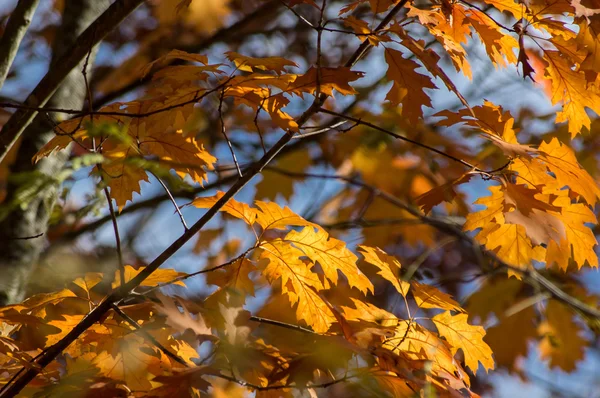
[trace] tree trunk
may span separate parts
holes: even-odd
[[[5,305],[21,301],[25,295],[27,283],[46,245],[45,233],[48,227],[48,221],[59,190],[58,184],[52,184],[41,189],[36,198],[24,209],[18,207],[10,212],[9,216],[0,222],[0,305]],[[31,160],[34,154],[53,137],[52,124],[45,114],[39,114],[24,133],[15,162],[11,168],[11,174],[31,172],[35,172],[48,176],[55,176],[63,167],[68,156],[66,151],[62,152],[33,164]],[[54,41],[51,68],[55,61],[75,40],[109,5],[109,0],[66,0],[62,23]],[[86,89],[82,70],[83,63],[70,73],[47,104],[50,107],[74,109],[81,109],[86,95]],[[14,182],[8,182],[6,203],[9,203],[19,186]],[[96,51],[92,51],[88,66],[89,71]],[[43,232],[43,236],[31,239],[16,239],[35,236]]]

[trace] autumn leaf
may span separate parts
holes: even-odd
[[[587,90],[587,80],[583,71],[576,71],[572,69],[572,63],[567,59],[558,51],[544,50],[544,59],[548,64],[546,71],[546,75],[552,83],[552,90],[553,94],[550,99],[554,105],[562,102],[562,111],[557,113],[556,118],[556,123],[568,122],[568,128],[572,138],[581,133],[583,127],[589,130],[591,126],[591,120],[586,112],[585,107],[593,110],[596,114],[600,114],[600,95],[594,90]]]
[[[581,361],[584,357],[584,350],[588,343],[581,335],[580,327],[573,321],[571,312],[561,304],[556,301],[552,300],[548,304],[546,310],[546,319],[538,328],[538,332],[542,338],[538,348],[542,359],[550,359],[550,367],[558,367],[567,372],[572,371],[576,368],[577,362]]]
[[[297,226],[318,227],[317,225],[306,220],[293,212],[286,206],[282,208],[274,202],[270,202],[256,201],[256,204],[260,210],[257,210],[257,222],[264,230],[275,229],[285,229],[289,226]]]
[[[328,235],[322,228],[304,227],[300,232],[294,231],[290,231],[283,240],[290,243],[298,248],[309,258],[314,262],[320,265],[327,279],[335,285],[338,283],[338,270],[347,278],[350,287],[355,287],[365,294],[369,291],[373,292],[373,285],[369,280],[357,267],[356,262],[358,258],[348,249],[344,243]]]
[[[452,311],[465,312],[462,308],[459,303],[452,299],[451,296],[443,292],[432,286],[425,285],[413,280],[411,284],[412,287],[411,292],[417,304],[421,308],[437,308]]]
[[[325,333],[336,319],[317,292],[324,289],[323,284],[316,273],[310,271],[314,264],[304,262],[300,258],[304,256],[303,252],[281,240],[278,239],[261,244],[261,257],[268,260],[268,264],[263,269],[264,276],[272,283],[281,279],[281,292],[288,295],[291,305],[297,305],[296,314],[298,320],[304,321],[318,333]]]
[[[175,301],[171,298],[160,294],[156,294],[162,305],[155,304],[155,306],[160,314],[164,315],[167,319],[166,323],[178,332],[184,332],[190,328],[201,341],[208,340],[215,340],[216,338],[213,334],[210,327],[207,326],[201,314],[196,314],[194,319],[192,315],[181,303],[179,305],[183,311],[181,311]]]
[[[286,91],[297,94],[308,93],[312,94],[319,89],[323,93],[332,96],[334,89],[342,95],[352,95],[358,92],[348,83],[360,79],[365,73],[352,71],[346,67],[331,68],[325,67],[321,67],[318,73],[316,68],[311,67],[306,73],[297,77],[293,83],[292,82]]]
[[[598,185],[585,169],[579,164],[572,150],[568,146],[554,138],[549,142],[544,142],[538,147],[541,154],[540,159],[547,167],[550,172],[554,174],[558,184],[567,185],[573,191],[582,196],[589,205],[594,206],[600,196],[600,189]]]
[[[293,62],[280,57],[273,57],[257,58],[245,56],[232,51],[230,51],[225,53],[228,59],[233,62],[240,71],[252,72],[256,70],[273,71],[278,74],[285,72],[285,67],[290,66],[297,67],[298,65]]]
[[[148,390],[153,387],[149,379],[152,375],[152,370],[159,370],[161,361],[153,348],[146,345],[141,337],[131,334],[126,337],[116,342],[115,347],[111,353],[105,351],[99,354],[93,361],[103,375],[125,382],[129,388],[140,390]]]
[[[184,282],[177,279],[186,275],[185,273],[179,272],[172,269],[157,269],[141,283],[140,286],[154,287],[164,283],[172,283],[179,286],[185,286]],[[130,265],[125,265],[124,276],[125,274],[125,283],[129,282],[133,278],[143,271],[144,267],[134,268]],[[112,288],[114,289],[122,285],[120,272],[116,271],[114,280],[112,283]]]
[[[390,256],[382,250],[378,248],[374,248],[366,246],[360,246],[361,254],[365,257],[365,261],[375,266],[379,269],[378,274],[392,284],[401,295],[406,296],[410,287],[410,284],[402,279],[399,273],[401,266],[398,260],[392,256]]]
[[[465,359],[466,366],[476,373],[480,362],[486,372],[494,368],[494,362],[492,358],[492,351],[488,345],[482,340],[485,335],[484,327],[478,326],[472,326],[467,323],[467,314],[462,314],[452,315],[447,311],[432,318],[433,323],[435,324],[439,332],[451,345],[453,355],[461,348]]]
[[[244,203],[241,203],[232,198],[227,201],[227,203],[219,209],[232,216],[242,220],[251,226],[256,221],[257,211]],[[198,197],[191,202],[192,205],[198,208],[211,208],[224,196],[224,192],[218,191],[215,196],[207,197]]]
[[[472,176],[471,174],[465,174],[460,177],[432,189],[416,198],[415,201],[425,214],[431,213],[432,208],[445,201],[451,203],[458,194],[455,188],[459,185],[469,182]]]
[[[422,106],[432,106],[429,96],[425,94],[424,89],[433,89],[437,88],[431,81],[430,77],[414,72],[420,66],[413,61],[403,57],[401,52],[392,49],[386,48],[385,53],[385,58],[388,65],[387,75],[394,83],[386,98],[394,105],[402,104],[402,112],[408,119],[411,123],[416,123],[419,119],[423,117]]]

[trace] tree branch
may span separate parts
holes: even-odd
[[[95,46],[127,16],[137,8],[145,0],[120,0],[115,2],[81,34],[69,50],[65,51],[63,56],[51,65],[49,70],[25,101],[23,105],[34,107],[43,107],[71,71],[87,56],[89,49]],[[12,115],[0,132],[0,163],[4,159],[9,150],[38,113],[35,109],[20,109]]]
[[[22,40],[27,31],[39,2],[39,0],[19,0],[8,21],[0,42],[0,88],[2,88]]]

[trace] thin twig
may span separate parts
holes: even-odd
[[[153,173],[152,173],[161,185],[165,191],[170,200],[174,207],[178,215],[183,226],[186,232],[189,228],[181,211],[175,200],[175,199],[170,191],[166,185],[162,180],[162,179],[157,176]]]
[[[319,334],[310,329],[305,328],[301,326],[282,322],[275,320],[254,316],[252,316],[248,319],[255,322],[267,324],[280,327],[289,329],[305,333],[319,335]]]
[[[311,22],[296,11],[283,0],[279,0],[282,5],[283,5],[295,15],[299,20],[301,22],[305,24],[313,29],[317,29],[316,28]]]
[[[118,225],[111,197],[107,187],[103,188],[108,203],[110,215],[112,220],[113,229],[116,243],[116,248],[118,259],[118,269],[119,269],[121,285],[125,284],[125,270],[124,266],[121,246],[121,242]]]
[[[43,231],[42,233],[37,234],[32,236],[18,237],[10,237],[6,239],[10,240],[29,240],[33,239],[38,238],[44,235]]]
[[[223,86],[219,100],[219,105],[218,110],[221,126],[221,132],[228,146],[230,151],[240,179],[243,175],[239,165],[233,148],[231,142],[227,137],[225,124],[223,116],[222,107],[224,100],[225,89]]]

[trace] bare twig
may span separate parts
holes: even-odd
[[[489,173],[476,167],[470,163],[447,153],[425,144],[400,135],[371,123],[360,119],[345,115],[321,107],[320,112],[328,114],[351,121],[357,124],[363,125],[384,133],[396,138],[410,143],[436,153],[454,161],[462,164],[475,171],[487,174]]]
[[[153,173],[152,173],[161,185],[165,191],[166,195],[168,196],[176,211],[184,228],[186,232],[189,228],[181,211],[175,200],[175,199],[170,191],[166,185],[162,180],[162,179],[157,176]]]
[[[12,240],[29,240],[38,238],[43,236],[44,234],[43,232],[32,236],[18,237],[10,237],[7,239]]]
[[[118,268],[120,275],[121,285],[125,284],[125,270],[124,266],[122,253],[121,242],[118,225],[111,197],[107,187],[103,188],[108,204],[113,227],[114,234],[116,243],[116,248],[118,259]]]
[[[255,322],[281,327],[301,332],[311,334],[319,334],[311,330],[298,325],[290,324],[282,322],[275,320],[255,316],[251,316],[250,319]]]
[[[220,120],[221,128],[221,132],[228,146],[232,156],[233,161],[236,167],[239,177],[243,177],[243,175],[236,157],[235,152],[232,146],[231,142],[228,138],[226,133],[226,129],[223,115],[222,108],[224,100],[225,87],[222,88],[219,100],[218,112]]]

